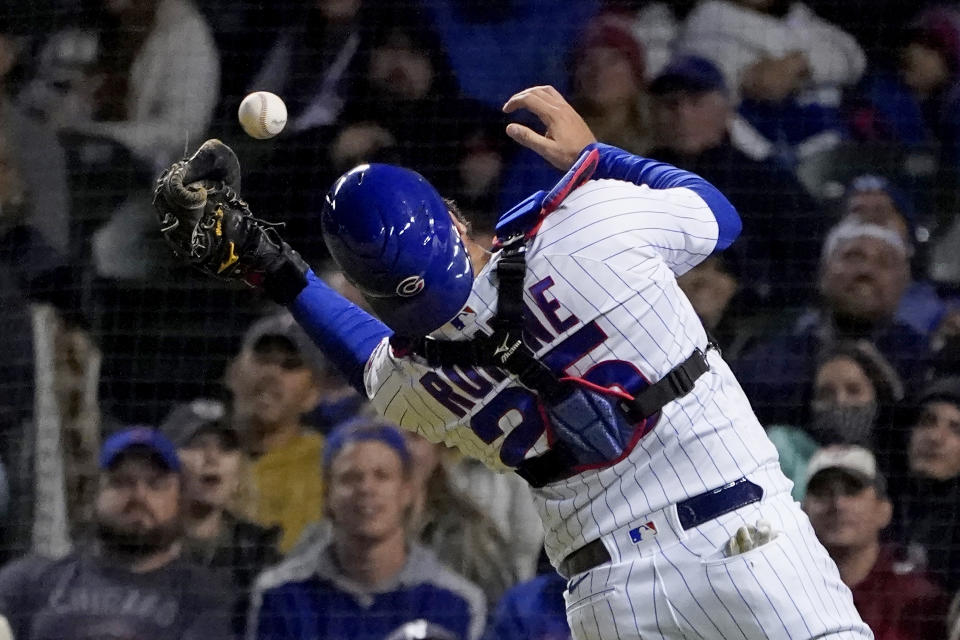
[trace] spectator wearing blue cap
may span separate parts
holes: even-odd
[[[78,640],[112,638],[216,640],[230,637],[226,589],[204,570],[180,558],[182,533],[180,464],[174,445],[157,430],[136,426],[116,433],[105,440],[100,453],[101,473],[95,508],[97,530],[95,542],[59,560],[33,556],[11,563],[0,572],[0,615],[7,617],[17,640],[61,640],[65,633]]]
[[[260,577],[253,599],[249,638],[259,640],[330,638],[348,637],[354,640],[380,640],[405,623],[421,620],[441,626],[461,640],[476,640],[483,627],[486,603],[479,588],[443,566],[431,552],[410,541],[409,520],[414,498],[412,460],[403,436],[396,428],[379,422],[360,420],[339,426],[329,435],[324,452],[325,493],[324,511],[331,528],[329,540],[318,544],[313,553],[303,552]]]
[[[901,235],[907,244],[912,244],[923,238],[918,238],[917,215],[910,197],[892,181],[880,175],[864,174],[852,179],[846,190],[844,216],[853,216],[861,222],[887,227]]]
[[[735,205],[743,220],[744,232],[732,248],[725,253],[727,271],[736,277],[740,286],[740,298],[747,297],[752,304],[733,307],[777,306],[782,311],[782,304],[802,305],[811,287],[809,275],[815,269],[817,248],[823,235],[822,220],[811,198],[793,175],[775,163],[764,161],[769,151],[745,122],[735,114],[729,89],[723,74],[711,61],[699,56],[685,55],[673,59],[651,82],[653,129],[661,137],[649,156],[699,174],[718,187]],[[715,322],[711,329],[718,334],[738,334],[739,330],[726,330]],[[785,223],[794,229],[793,233],[782,233]],[[712,268],[707,260],[699,269],[705,271]],[[696,277],[696,267],[690,277]]]

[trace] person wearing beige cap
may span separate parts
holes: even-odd
[[[948,598],[925,574],[898,560],[898,551],[894,546],[881,543],[880,534],[891,521],[893,507],[887,495],[885,479],[878,471],[875,457],[868,449],[854,445],[835,445],[819,449],[812,457],[807,472],[807,490],[803,505],[817,536],[839,568],[842,579],[851,589],[856,607],[866,623],[871,627],[877,640],[924,640],[943,637]]]

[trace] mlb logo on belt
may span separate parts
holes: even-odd
[[[637,527],[628,532],[633,543],[639,543],[644,540],[647,540],[657,535],[657,530],[655,524],[651,521],[650,521]]]

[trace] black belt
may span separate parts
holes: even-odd
[[[763,495],[763,488],[743,477],[719,488],[694,496],[676,504],[677,513],[682,530],[687,530],[698,526],[739,508],[760,501]],[[560,575],[569,580],[572,576],[583,573],[603,564],[610,562],[611,558],[602,540],[597,539],[576,550],[562,560],[557,570]]]

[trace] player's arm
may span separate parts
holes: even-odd
[[[289,307],[298,321],[355,389],[365,396],[364,368],[374,350],[391,332],[384,324],[346,299],[324,283],[289,245],[280,238],[275,226],[255,218],[238,194],[240,167],[235,154],[223,143],[213,140],[205,142],[190,159],[176,163],[158,179],[154,199],[161,231],[176,253],[186,262],[215,277],[242,281],[262,288],[275,301]]]
[[[378,319],[340,295],[309,269],[306,274],[306,285],[288,306],[293,315],[311,338],[338,368],[352,386],[363,395],[367,395],[364,383],[364,369],[373,352],[382,341],[392,335],[392,331]]]

